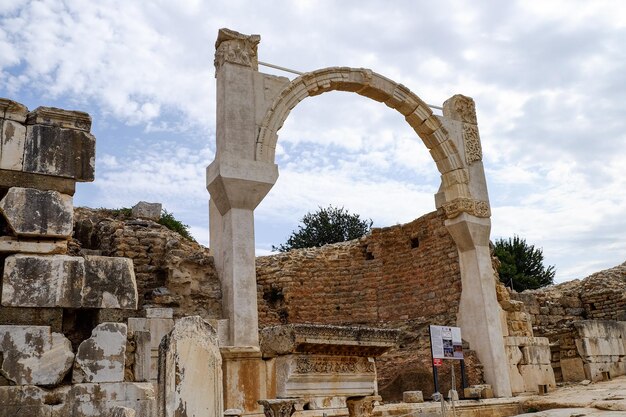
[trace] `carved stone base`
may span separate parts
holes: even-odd
[[[261,415],[265,412],[257,400],[265,398],[276,398],[276,385],[273,377],[275,374],[273,368],[274,360],[262,360],[259,348],[253,347],[227,347],[220,348],[223,362],[224,390],[224,409],[240,409],[243,416]]]
[[[358,357],[291,354],[276,358],[277,392],[277,397],[282,398],[338,397],[368,396],[374,394],[376,389],[376,372],[373,358]]]

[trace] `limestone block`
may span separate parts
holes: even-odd
[[[159,417],[190,416],[221,417],[223,410],[223,398],[222,361],[217,342],[217,336],[212,327],[198,316],[183,318],[177,321],[171,333],[164,338],[161,344],[159,354],[159,388],[158,403]]]
[[[162,203],[150,203],[143,201],[141,201],[132,207],[132,216],[136,218],[142,218],[157,221],[160,219],[162,210]]]
[[[626,374],[626,362],[617,362],[613,361],[611,362],[606,362],[584,363],[584,367],[586,378],[594,382],[601,381],[610,378],[614,378],[618,376]]]
[[[332,349],[332,354],[347,356],[373,357],[382,355],[383,353],[396,346],[399,335],[399,331],[392,329],[382,329],[376,328],[306,324],[290,324],[267,327],[260,331],[260,343],[262,352],[265,357],[303,352],[316,353],[325,353]]]
[[[54,191],[42,191],[30,188],[13,187],[9,189],[5,197],[0,200],[0,211],[6,219],[9,226],[18,236],[33,237],[52,237],[69,238],[73,231],[73,201],[71,196]]]
[[[517,346],[505,346],[505,352],[507,355],[508,363],[512,365],[516,365],[522,361],[523,357],[523,355],[521,349]]]
[[[52,126],[35,124],[27,126],[24,156],[23,171],[73,179],[80,182],[86,182],[93,181],[95,169],[95,137],[87,132],[82,130],[68,129]]]
[[[551,364],[551,354],[549,346],[525,346],[521,348],[522,356],[523,354],[522,364]]]
[[[74,363],[72,379],[73,383],[94,382],[120,382],[124,380],[124,371],[127,334],[127,326],[122,323],[101,323],[93,330],[90,338],[82,342],[78,349]]]
[[[85,277],[84,286],[82,290],[82,307],[105,308],[136,309],[138,296],[133,264],[131,260],[127,258],[119,258],[99,256],[85,256]]]
[[[517,365],[509,364],[509,377],[511,386],[511,390],[514,395],[525,392],[526,388],[525,382],[523,378]],[[464,398],[468,398],[467,393]]]
[[[584,338],[620,338],[626,336],[626,322],[625,322],[594,320],[586,320],[582,321],[574,322],[574,326],[578,332],[579,337]]]
[[[108,416],[121,407],[135,410],[135,417],[155,417],[156,405],[155,390],[151,383],[140,383],[118,382],[116,383],[88,383],[71,385],[68,393],[64,396],[65,402],[58,409],[58,416],[87,417],[95,417]]]
[[[424,401],[423,395],[422,391],[405,391],[407,392],[403,392],[403,402],[408,403],[423,403]]]
[[[75,180],[67,178],[55,177],[47,175],[26,172],[0,169],[0,187],[7,188],[18,186],[38,189],[44,191],[54,190],[64,194],[73,195],[75,192]]]
[[[81,294],[84,277],[84,258],[61,255],[49,256],[16,254],[6,258],[3,276],[2,289],[2,305],[18,307],[56,307],[77,308],[82,305]]]
[[[28,111],[27,107],[20,103],[4,98],[0,98],[0,118],[7,120],[12,120],[23,123],[26,119]]]
[[[26,120],[26,124],[31,125],[36,124],[52,126],[73,129],[83,130],[89,132],[91,127],[91,117],[87,113],[79,111],[72,111],[51,107],[37,107],[36,109],[28,113]]]
[[[587,337],[580,339],[576,339],[575,343],[579,354],[588,362],[600,362],[617,361],[619,357],[625,355],[624,343],[623,339],[600,337]]]
[[[26,135],[26,127],[20,123],[14,121],[6,120],[1,124],[2,128],[0,135],[1,140],[0,169],[21,171],[23,166],[24,147]]]
[[[0,239],[0,253],[13,253],[36,254],[63,254],[67,253],[67,240],[34,241],[21,239],[8,236],[2,236]]]
[[[151,345],[150,347],[151,340],[150,333],[146,331],[136,331],[133,333],[135,342],[134,363],[133,372],[135,381],[149,381],[153,379],[151,373]]]
[[[62,332],[63,312],[63,308],[50,308],[0,307],[0,325],[49,326],[52,332]]]
[[[294,354],[276,357],[276,371],[277,379],[276,384],[277,396],[281,398],[297,398],[305,396],[344,396],[348,397],[373,395],[376,391],[376,372],[373,358],[346,356],[308,355]]]
[[[24,326],[0,325],[0,349],[2,359],[1,372],[3,376],[18,385],[55,385],[60,383],[70,368],[74,357],[70,341],[59,333],[52,333],[48,326]]]
[[[174,325],[174,319],[146,318],[129,318],[128,323],[129,331],[132,332],[144,331],[150,333],[150,343],[149,347],[150,363],[150,373],[149,380],[156,380],[158,375],[158,364],[159,346],[162,340],[172,329]],[[148,354],[144,349],[143,353]]]
[[[155,318],[172,319],[173,317],[173,309],[171,308],[145,308],[145,312],[146,318]]]
[[[136,417],[155,417],[156,400],[152,383],[103,383],[101,384],[79,384],[68,386],[63,386],[49,390],[34,386],[0,386],[0,417],[7,417],[63,417],[67,416],[78,417],[108,417],[114,415],[122,410]]]
[[[586,378],[583,362],[581,358],[577,357],[570,358],[560,358],[560,364],[563,380],[565,382],[577,382],[585,380]]]
[[[525,384],[525,392],[539,392],[539,385],[545,385],[552,389],[556,387],[555,377],[551,365],[519,365],[518,368]]]

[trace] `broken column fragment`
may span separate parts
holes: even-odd
[[[24,326],[0,325],[0,352],[2,356],[2,361],[0,372],[7,379],[18,385],[56,385],[60,383],[70,368],[74,358],[70,341],[63,335],[59,333],[52,333],[49,326]]]
[[[70,238],[73,231],[73,204],[71,196],[54,191],[42,191],[30,188],[13,187],[9,189],[5,197],[0,200],[0,211],[6,219],[9,226],[17,236],[55,238]]]
[[[172,332],[165,337],[161,344],[159,354],[159,372],[158,415],[163,417],[192,416],[221,417],[223,410],[223,395],[222,362],[215,330],[199,316],[183,317],[176,323]]]
[[[72,383],[95,382],[121,382],[124,378],[124,370],[127,335],[127,326],[122,323],[102,323],[93,330],[90,338],[82,342],[78,349],[74,363],[72,379]]]
[[[137,291],[132,261],[126,258],[114,258],[98,256],[74,257],[63,255],[48,256],[16,254],[6,258],[2,286],[2,305],[17,307],[111,308],[137,309]]]

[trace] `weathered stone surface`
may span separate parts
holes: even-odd
[[[30,188],[13,187],[9,189],[6,195],[0,201],[0,211],[4,216],[9,226],[17,236],[34,237],[60,237],[67,238],[71,236],[73,231],[73,201],[71,196],[54,191],[42,191]]]
[[[143,339],[141,344],[136,351],[136,361],[142,362],[142,366],[147,360],[149,363],[149,368],[146,370],[143,368],[139,378],[156,381],[158,376],[158,365],[159,347],[162,340],[172,329],[174,325],[174,319],[158,318],[129,318],[128,321],[129,333],[147,332],[151,337],[147,340]],[[142,345],[147,342],[148,346]]]
[[[410,403],[423,403],[424,401],[423,395],[422,391],[407,391],[403,393],[403,402]]]
[[[0,169],[21,171],[23,166],[24,147],[26,135],[26,130],[25,126],[17,122],[9,120],[4,120],[0,125],[1,126],[0,137],[1,153],[0,151]]]
[[[228,409],[239,410],[242,415],[255,415],[263,412],[263,408],[258,404],[257,399],[276,398],[275,381],[276,377],[274,368],[275,360],[263,360],[259,347],[224,346],[219,349],[222,357],[222,367],[224,381],[235,381],[224,385],[224,407]]]
[[[66,128],[82,130],[89,132],[91,127],[91,118],[89,114],[81,111],[70,111],[53,107],[45,107],[41,106],[28,113],[26,120],[26,125],[31,125],[35,124],[52,126]]]
[[[133,383],[123,382],[118,383],[80,384],[64,386],[49,390],[34,386],[0,386],[0,417],[108,417],[114,415],[122,410],[136,417],[155,417],[156,403],[154,388],[151,383]]]
[[[298,398],[307,396],[318,397],[348,397],[373,395],[376,390],[376,374],[374,358],[295,354],[276,357],[276,382],[277,398]]]
[[[151,203],[143,201],[139,201],[132,209],[132,216],[136,218],[142,218],[157,221],[160,219],[162,210],[162,203]]]
[[[0,253],[48,254],[65,254],[67,251],[67,239],[59,240],[41,241],[25,240],[8,236],[2,236],[0,239]]]
[[[99,256],[85,256],[85,277],[84,286],[82,290],[82,307],[104,308],[137,309],[137,289],[132,260],[125,258],[119,258]]]
[[[159,355],[159,387],[158,404],[159,416],[170,417],[190,416],[221,417],[223,410],[223,399],[222,362],[215,331],[209,324],[197,316],[183,318],[176,322],[173,330],[161,343]]]
[[[80,182],[86,182],[93,181],[95,168],[95,138],[89,133],[84,131],[37,124],[27,126],[23,171],[73,179]]]
[[[263,328],[260,333],[261,347],[264,356],[269,357],[299,352],[371,357],[378,356],[396,346],[400,332],[393,329],[380,329],[376,328],[305,324],[291,324]]]
[[[85,272],[83,258],[63,255],[48,256],[15,254],[6,258],[2,286],[2,305],[18,307],[58,307],[77,308],[82,305],[81,296]]]
[[[75,191],[75,180],[67,178],[55,177],[47,175],[9,170],[4,169],[0,169],[0,187],[7,188],[15,186],[20,186],[28,188],[33,188],[44,191],[54,190],[69,195],[74,195]]]
[[[155,318],[172,319],[173,317],[173,309],[171,308],[160,308],[148,307],[150,308],[145,308],[145,312],[146,318],[150,319],[151,318]]]
[[[70,368],[74,357],[69,340],[59,333],[52,333],[48,326],[22,326],[0,325],[0,351],[2,358],[1,373],[4,377],[18,385],[56,385],[61,381]]]
[[[4,98],[0,98],[0,118],[21,122],[25,122],[27,115],[28,111],[27,107],[20,103]]]
[[[101,323],[92,332],[91,337],[81,343],[78,349],[74,363],[72,379],[73,383],[94,382],[120,382],[124,380],[124,369],[127,335],[127,328],[125,324],[119,323]]]
[[[132,262],[128,259],[96,256],[74,257],[63,255],[48,256],[15,254],[6,258],[5,262],[2,297],[2,305],[18,307],[114,308],[121,309],[137,309],[137,292]]]
[[[49,326],[52,332],[62,332],[63,312],[63,308],[46,308],[4,307],[0,307],[0,325],[40,326]]]
[[[136,411],[133,409],[121,406],[115,406],[110,414],[111,417],[136,417]]]

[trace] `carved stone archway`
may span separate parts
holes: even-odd
[[[443,117],[434,115],[428,106],[407,88],[367,69],[327,68],[304,74],[293,80],[258,72],[257,46],[261,38],[256,35],[248,36],[222,28],[216,43],[217,113],[216,158],[207,168],[207,188],[210,193],[210,244],[222,285],[223,307],[229,323],[229,345],[258,347],[258,322],[254,238],[254,210],[278,178],[278,169],[274,162],[277,134],[292,109],[305,98],[331,91],[349,91],[379,101],[401,113],[427,147],[441,175],[441,186],[435,197],[435,205],[446,213],[446,226],[456,242],[459,254],[462,283],[462,291],[457,323],[484,365],[485,379],[493,385],[496,396],[510,396],[511,392],[501,324],[489,247],[490,225],[490,210],[473,99],[459,95],[453,96],[443,104]]]

